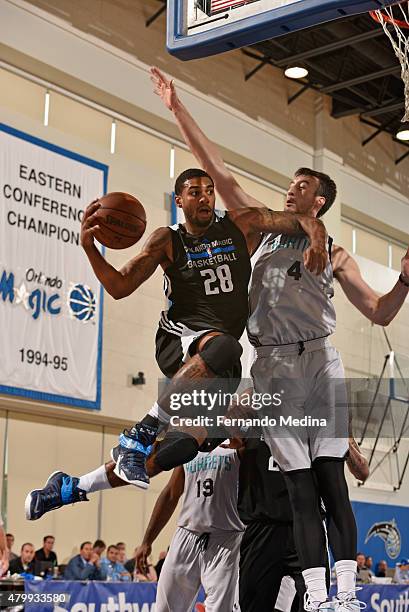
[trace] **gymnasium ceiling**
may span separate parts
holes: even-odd
[[[404,87],[400,75],[400,66],[391,45],[380,24],[376,23],[368,13],[328,23],[316,27],[285,35],[242,49],[242,53],[254,60],[254,67],[244,76],[250,87],[252,76],[260,70],[268,70],[268,65],[284,70],[291,62],[302,63],[309,71],[308,77],[299,81],[299,91],[288,100],[290,104],[307,90],[312,89],[328,95],[332,98],[332,117],[339,118],[354,115],[359,117],[362,122],[372,127],[373,131],[362,144],[365,145],[382,132],[387,132],[394,138],[404,112]],[[166,0],[159,0],[158,15],[165,10]],[[407,152],[397,159],[396,164],[409,155],[409,147]]]

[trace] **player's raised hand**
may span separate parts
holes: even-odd
[[[163,101],[165,105],[169,110],[173,110],[173,109],[177,102],[178,98],[174,84],[173,80],[167,79],[163,73],[156,67],[151,67],[150,71],[151,75],[151,80],[154,86],[154,93],[160,97]]]
[[[402,276],[405,282],[409,283],[409,246],[408,249],[401,261],[401,270]]]
[[[317,275],[322,274],[326,267],[328,262],[328,254],[325,248],[318,246],[310,245],[312,246],[308,247],[304,253],[304,265],[306,269],[313,273]]]
[[[148,572],[148,558],[151,553],[151,545],[146,543],[142,543],[137,549],[135,555],[135,573],[138,571],[146,576]]]
[[[98,221],[95,214],[100,207],[99,199],[96,199],[87,206],[84,213],[83,217],[81,221],[81,228],[80,239],[82,247],[85,249],[94,245],[94,234],[97,229],[99,229]]]

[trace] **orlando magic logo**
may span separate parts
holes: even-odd
[[[91,320],[94,317],[96,308],[96,300],[94,294],[88,286],[81,284],[75,284],[70,289],[67,297],[68,307],[72,317],[84,322]]]
[[[395,559],[399,556],[401,549],[401,535],[394,518],[392,521],[386,521],[373,524],[366,535],[365,544],[373,537],[379,537],[384,541],[386,552],[391,559]]]

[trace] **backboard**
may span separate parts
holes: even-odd
[[[343,17],[379,9],[397,2],[394,0],[168,0],[167,43],[168,52],[183,60],[193,59],[213,55],[252,44],[298,30]]]

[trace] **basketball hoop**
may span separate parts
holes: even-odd
[[[401,65],[401,77],[404,83],[405,101],[405,113],[402,122],[409,122],[409,33],[405,31],[409,29],[409,1],[404,1],[383,9],[369,12],[370,16],[377,22],[381,24],[392,45],[394,51]]]

